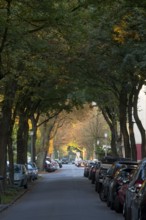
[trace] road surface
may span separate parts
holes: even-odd
[[[0,220],[63,220],[92,220],[96,219],[101,220],[124,220],[123,216],[109,209],[104,202],[101,202],[98,196],[98,193],[95,192],[94,187],[87,178],[83,177],[83,168],[79,168],[72,164],[66,164],[68,165],[63,165],[63,167],[55,172],[42,174],[40,178],[35,182],[33,187],[11,206],[0,214]]]

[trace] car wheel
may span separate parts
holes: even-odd
[[[139,210],[138,216],[138,220],[142,220],[141,217],[141,210]]]
[[[27,189],[28,187],[27,181],[25,185],[24,184],[24,189]]]
[[[141,210],[139,210],[138,216],[138,220],[145,220],[146,218],[146,213]]]
[[[110,205],[111,210],[114,210],[114,202],[112,201],[111,200]]]
[[[95,180],[95,190],[97,193],[97,184]]]
[[[101,201],[106,201],[106,199],[104,193],[104,187],[101,187],[101,189],[99,193],[99,198],[100,196]]]
[[[122,213],[122,205],[119,200],[117,195],[114,202],[114,208],[117,213]]]
[[[94,184],[95,183],[94,178],[92,178],[91,183]]]
[[[126,210],[126,206],[125,208],[125,212],[124,217],[125,220],[131,220],[131,215],[130,211]]]
[[[101,183],[97,183],[97,192],[99,193],[102,187],[102,184]]]
[[[109,194],[108,192],[107,199],[106,203],[109,208],[111,204],[110,201]]]

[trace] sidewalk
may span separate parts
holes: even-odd
[[[0,204],[0,212],[4,211],[5,210],[9,207],[22,196],[29,190],[26,190],[24,191],[17,196],[11,203],[7,204]]]
[[[15,202],[28,191],[28,189],[25,189],[25,190],[19,193],[18,192],[18,196],[16,196],[12,202],[8,204],[0,204],[0,213],[5,210],[13,204],[15,203],[13,202]],[[32,186],[33,184],[28,185],[31,186],[29,187],[29,190],[30,190],[30,187],[33,187]]]
[[[34,181],[29,183],[29,187],[30,188],[26,189],[20,193],[18,195],[11,203],[7,204],[0,204],[0,213],[5,210],[9,207],[22,196],[32,188],[38,181],[39,180]],[[45,172],[40,172],[39,175],[40,178],[42,173],[43,174]]]

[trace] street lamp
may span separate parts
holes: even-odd
[[[105,141],[106,139],[105,148],[105,156],[107,156],[107,140],[108,134],[106,133],[104,133]]]
[[[32,129],[29,133],[29,134],[31,138],[31,162],[33,162],[33,139],[34,131]]]
[[[58,155],[58,159],[60,159],[60,153],[58,149],[57,153]]]

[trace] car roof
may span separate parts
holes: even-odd
[[[136,161],[117,161],[113,163],[116,164],[122,164],[125,165],[123,164],[128,165],[138,165],[138,162]]]
[[[128,158],[120,157],[108,156],[106,156],[102,158],[101,161],[103,163],[113,164],[114,162],[119,161],[129,161],[132,159]]]
[[[103,163],[99,165],[101,166],[99,167],[107,169],[111,167],[112,164],[108,164],[104,163],[106,164]]]

